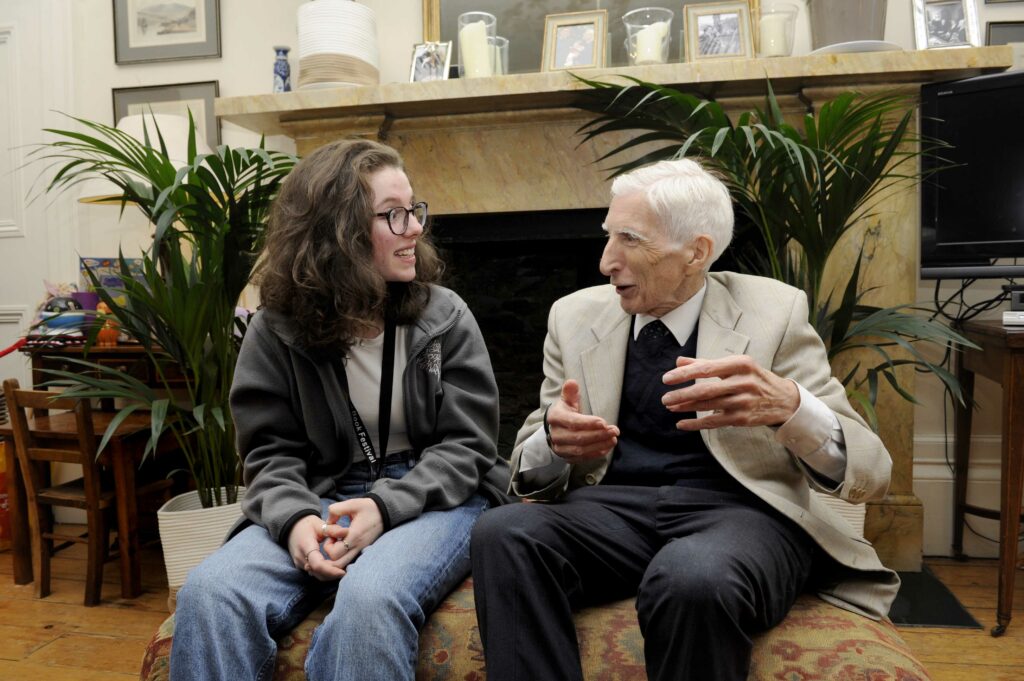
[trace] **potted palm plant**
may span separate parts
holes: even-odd
[[[156,375],[155,388],[114,367],[78,360],[86,372],[53,372],[76,396],[118,399],[121,408],[111,424],[111,431],[129,414],[143,409],[151,414],[152,430],[146,453],[152,452],[161,436],[171,433],[182,453],[195,490],[172,500],[158,514],[171,589],[181,584],[188,569],[221,542],[229,525],[239,516],[240,462],[235,448],[233,423],[228,406],[228,395],[246,320],[235,309],[257,257],[259,242],[272,199],[297,159],[291,155],[259,148],[232,148],[222,145],[213,153],[196,153],[196,126],[190,114],[187,157],[182,168],[171,161],[161,131],[153,118],[145,127],[141,141],[116,128],[74,117],[84,131],[48,129],[58,140],[36,147],[34,156],[56,167],[45,191],[61,192],[93,178],[105,178],[120,190],[121,211],[136,205],[154,225],[153,243],[141,255],[141,275],[122,254],[117,276],[123,289],[115,298],[89,270],[92,283],[124,334],[142,347]],[[217,523],[188,517],[185,529],[178,532],[192,550],[190,556],[177,558],[164,527],[173,512],[226,506],[228,516]],[[197,534],[208,534],[213,547],[197,547]]]
[[[900,383],[897,368],[908,367],[935,374],[955,398],[962,401],[958,380],[918,346],[970,343],[946,326],[908,306],[883,308],[863,304],[860,257],[840,292],[824,291],[824,275],[835,248],[856,223],[872,216],[894,188],[923,179],[916,163],[921,154],[940,154],[942,143],[919,139],[909,131],[914,109],[905,95],[843,93],[804,116],[802,130],[786,122],[770,84],[766,84],[766,107],[743,113],[733,122],[720,104],[671,88],[630,78],[625,85],[578,78],[591,88],[579,106],[598,115],[580,129],[585,142],[611,132],[638,131],[637,135],[613,148],[599,160],[633,151],[629,159],[613,166],[613,176],[657,160],[696,155],[722,175],[736,203],[740,237],[734,258],[748,270],[795,285],[807,292],[811,321],[826,344],[831,361],[856,349],[878,359],[872,362],[856,361],[842,380],[876,431],[879,424],[875,407],[880,381],[888,383],[903,399],[916,400]]]

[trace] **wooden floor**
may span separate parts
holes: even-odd
[[[14,586],[12,577],[10,552],[0,552],[0,679],[7,681],[111,681],[137,679],[144,648],[153,633],[166,616],[166,581],[158,545],[144,547],[143,595],[135,600],[122,600],[119,595],[117,563],[107,563],[102,604],[88,609],[81,604],[84,591],[84,551],[77,546],[60,553],[54,560],[53,594],[42,600],[34,599],[32,585]],[[1003,638],[992,638],[987,631],[995,624],[996,561],[976,560],[963,564],[949,559],[930,559],[926,562],[983,626],[984,630],[900,627],[900,633],[936,681],[1024,681],[1024,572],[1018,572],[1016,593],[1017,615]]]

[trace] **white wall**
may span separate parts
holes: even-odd
[[[218,80],[222,97],[270,92],[274,44],[297,46],[296,13],[303,0],[221,0],[221,58],[117,66],[114,62],[112,4],[109,0],[0,0],[0,27],[16,26],[14,47],[0,39],[0,56],[14,54],[16,70],[0,70],[0,105],[21,121],[20,135],[0,137],[25,145],[43,140],[42,125],[63,125],[50,108],[87,118],[113,124],[112,88]],[[149,239],[148,226],[133,214],[119,221],[116,208],[70,203],[67,199],[8,207],[0,201],[0,212],[18,213],[20,226],[32,229],[32,240],[0,239],[0,269],[9,273],[18,266],[18,286],[0,272],[0,349],[12,341],[29,320],[12,311],[32,308],[42,296],[42,277],[73,282],[77,277],[76,255],[114,254],[120,244],[128,254],[142,247]],[[923,403],[915,411],[915,489],[925,504],[925,553],[948,554],[950,539],[951,476],[944,463],[942,407],[930,378],[919,379],[917,393]],[[377,12],[382,82],[407,81],[412,45],[422,41],[421,0],[360,0]],[[976,418],[971,498],[986,505],[997,499],[999,387],[979,378],[980,408]],[[911,0],[889,0],[885,40],[914,50]],[[1024,3],[988,4],[977,0],[983,37],[987,21],[1024,20]],[[225,122],[222,141],[231,145],[254,145],[258,135]],[[804,6],[799,17],[794,54],[806,54],[811,48],[807,12]],[[0,359],[0,376],[26,375],[20,355]],[[994,555],[994,545],[967,537],[969,552]],[[23,152],[7,148],[8,167],[20,165]],[[990,536],[996,535],[991,521],[973,520],[972,524]],[[13,86],[20,89],[16,107],[9,105],[4,93]],[[272,148],[294,149],[287,138],[270,138]],[[930,284],[921,287],[919,300],[931,300]],[[293,83],[298,79],[297,54],[292,50]],[[22,173],[1,182],[25,181],[31,177]]]

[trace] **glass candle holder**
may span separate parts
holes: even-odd
[[[496,17],[491,13],[474,11],[460,14],[457,19],[458,30],[459,78],[490,77],[494,72],[493,49],[488,39],[496,38]]]
[[[509,46],[509,42],[507,38],[499,36],[492,37],[488,37],[488,43],[492,51],[492,55],[493,75],[504,75],[508,73]]]
[[[668,8],[648,7],[629,11],[621,17],[627,33],[625,43],[626,51],[631,65],[666,63],[668,59],[671,36],[671,28],[674,12]]]
[[[796,18],[800,8],[796,4],[785,2],[773,2],[762,7],[759,25],[759,56],[766,57],[790,56],[792,52],[795,30]]]

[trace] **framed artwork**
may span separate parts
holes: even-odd
[[[114,124],[129,114],[147,114],[151,111],[157,114],[170,114],[186,116],[191,111],[197,127],[197,136],[202,136],[212,150],[220,144],[220,126],[214,112],[214,101],[219,93],[218,80],[171,85],[150,86],[114,89],[113,96]]]
[[[687,61],[730,58],[752,58],[754,54],[749,6],[746,1],[735,1],[694,4],[684,6],[684,22],[686,57]]]
[[[981,43],[976,0],[913,0],[916,45],[918,49],[979,46]]]
[[[215,57],[221,57],[219,9],[219,0],[176,0],[169,2],[158,0],[113,0],[115,62],[119,64]]]
[[[410,75],[410,82],[424,82],[448,79],[451,59],[452,41],[444,42],[425,42],[414,46]]]
[[[549,71],[601,67],[605,65],[605,39],[607,32],[607,10],[596,10],[587,12],[576,12],[546,15],[545,19],[541,71]]]
[[[546,16],[554,14],[603,10],[607,12],[605,66],[613,67],[630,65],[625,45],[626,29],[620,18],[631,10],[656,5],[671,9],[675,14],[671,27],[670,62],[683,60],[683,25],[684,7],[719,0],[675,0],[671,2],[653,3],[649,0],[422,0],[424,33],[423,41],[456,41],[458,34],[457,18],[459,14],[470,11],[484,11],[492,14],[497,18],[496,34],[509,39],[508,72],[513,74],[537,72],[542,69]],[[765,0],[745,0],[753,23],[760,14],[757,8]],[[757,33],[755,25],[751,34],[756,41]]]
[[[1005,21],[1001,22],[987,22],[985,45],[1004,45],[1014,43],[1024,43],[1024,21]]]

